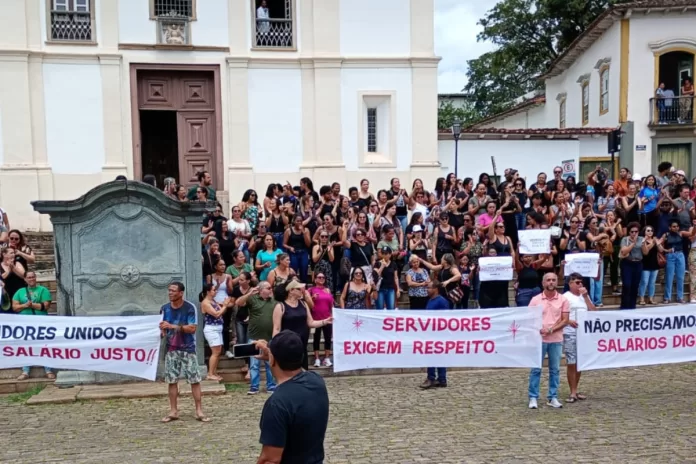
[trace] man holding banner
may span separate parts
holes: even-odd
[[[563,334],[562,330],[568,322],[570,307],[568,300],[556,291],[557,277],[555,273],[546,273],[543,279],[543,292],[531,299],[529,307],[537,306],[543,308],[542,317],[542,328],[540,332],[542,336],[542,362],[547,353],[549,358],[549,387],[547,405],[554,408],[561,408],[562,404],[557,400],[557,393],[560,381],[560,365],[562,350]],[[537,409],[541,374],[541,368],[533,368],[530,373],[528,390],[529,400],[529,409]]]

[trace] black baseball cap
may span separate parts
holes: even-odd
[[[393,253],[393,250],[388,246],[383,246],[380,251],[385,254],[389,254]]]
[[[283,330],[270,340],[269,347],[271,353],[281,369],[287,371],[299,369],[302,367],[303,359],[305,355],[306,349],[300,337],[295,332],[288,330]]]

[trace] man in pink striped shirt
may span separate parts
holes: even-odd
[[[557,400],[557,393],[560,381],[560,364],[562,351],[563,335],[562,329],[566,326],[569,320],[570,304],[566,298],[557,291],[557,276],[553,273],[546,273],[543,279],[543,292],[531,299],[529,307],[542,307],[542,312],[542,363],[547,353],[549,358],[549,387],[547,399],[547,405],[554,408],[561,408],[562,404]],[[533,368],[530,373],[528,390],[529,400],[529,409],[538,409],[539,388],[541,373],[541,368]]]

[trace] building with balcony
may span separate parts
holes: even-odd
[[[98,184],[121,175],[140,180],[144,174],[154,174],[160,183],[169,175],[184,184],[193,184],[197,171],[208,170],[224,204],[237,203],[246,189],[255,188],[262,196],[270,182],[298,181],[306,175],[317,185],[337,181],[345,185],[358,185],[361,178],[369,178],[377,189],[387,185],[385,179],[398,175],[405,184],[418,176],[431,184],[440,173],[437,142],[437,58],[434,54],[433,0],[146,0],[4,0],[0,20],[0,178],[0,204],[8,213],[12,226],[32,230],[51,228],[49,222],[32,211],[30,200],[74,199]]]
[[[633,3],[618,4],[603,13],[552,63],[541,77],[544,82],[544,97],[530,96],[500,115],[496,115],[472,127],[469,132],[496,132],[498,137],[507,129],[518,135],[526,130],[531,134],[560,130],[566,134],[573,134],[579,146],[579,172],[588,172],[596,163],[608,165],[611,159],[607,152],[606,129],[622,127],[623,135],[618,165],[627,166],[635,173],[645,175],[656,172],[656,166],[663,161],[669,161],[692,177],[696,174],[696,126],[694,122],[693,74],[696,51],[696,0],[640,0]]]

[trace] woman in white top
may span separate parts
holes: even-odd
[[[232,208],[232,218],[227,221],[228,230],[233,233],[238,244],[238,249],[243,251],[248,262],[248,256],[249,240],[252,236],[252,231],[249,222],[246,220],[241,218],[242,211],[240,206],[238,204]]]

